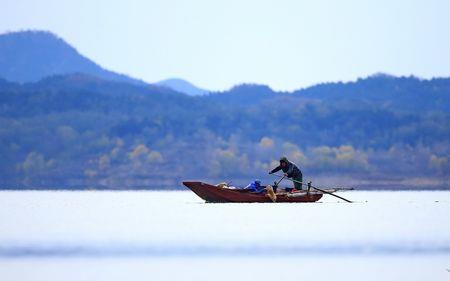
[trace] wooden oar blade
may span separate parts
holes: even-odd
[[[329,194],[330,195],[338,198],[349,203],[353,203],[353,202],[349,200],[337,195],[330,192],[328,192],[319,188],[318,188],[311,186],[313,188],[317,190],[326,194]]]

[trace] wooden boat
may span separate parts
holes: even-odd
[[[265,192],[259,193],[252,192],[244,189],[234,189],[227,187],[221,187],[198,181],[184,181],[183,184],[190,189],[201,198],[207,202],[218,203],[232,202],[239,203],[269,203],[273,202],[272,200]],[[276,193],[276,202],[298,203],[303,202],[315,202],[322,198],[323,192],[311,189],[310,191],[304,190],[297,191],[286,193],[288,192],[282,192]],[[336,191],[338,189],[327,189],[326,192],[331,193]]]

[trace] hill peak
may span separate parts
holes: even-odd
[[[144,82],[131,78],[127,76],[106,70],[92,61],[82,55],[73,47],[61,38],[54,34],[48,31],[34,30],[13,32],[0,35],[0,77],[10,81],[22,83],[31,82],[35,82],[49,76],[70,74],[77,73],[83,73],[95,76],[103,79],[133,83],[134,84],[145,84]]]
[[[195,96],[204,95],[210,92],[210,91],[200,88],[189,82],[185,80],[178,78],[172,78],[164,80],[155,83],[156,85],[165,87],[169,88],[178,92],[184,93],[188,95]]]
[[[18,39],[26,40],[35,39],[41,39],[58,40],[64,43],[65,43],[64,40],[55,34],[49,31],[43,30],[25,30],[21,31],[18,31],[8,32],[0,35],[1,38]]]
[[[272,96],[275,93],[269,86],[260,84],[249,83],[246,83],[242,84],[236,85],[229,90],[228,93],[229,94],[233,95],[250,97],[251,96],[256,98]]]

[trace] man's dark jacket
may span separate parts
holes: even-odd
[[[281,162],[279,166],[273,169],[270,173],[274,173],[280,170],[281,170],[285,173],[287,173],[287,176],[290,178],[302,178],[302,174],[299,168],[293,163],[289,161],[286,161],[287,165],[283,167],[281,166]]]

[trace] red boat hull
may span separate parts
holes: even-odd
[[[186,181],[182,183],[201,198],[207,202],[220,203],[232,202],[239,203],[272,203],[272,200],[264,193],[255,193],[245,190],[224,188],[209,184],[197,181]],[[291,193],[285,193],[277,194],[276,202],[298,203],[305,202],[315,202],[322,198],[323,193],[315,191],[308,192],[304,191],[300,191],[293,194]]]

